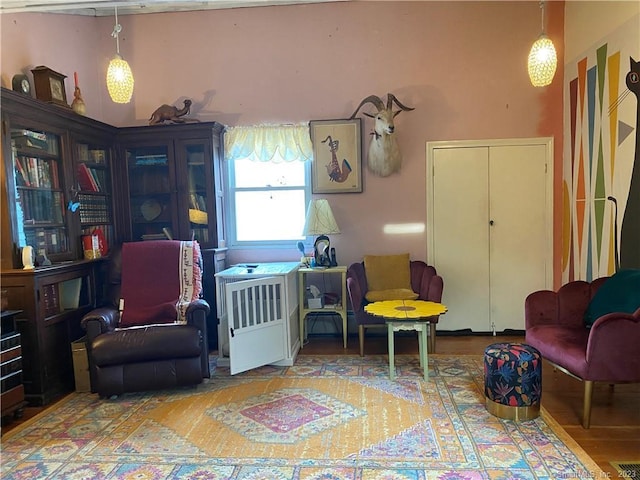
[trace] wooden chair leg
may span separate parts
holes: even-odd
[[[364,355],[364,325],[359,325],[358,329],[359,339],[360,356],[363,357]]]
[[[431,354],[435,353],[436,347],[436,324],[434,323],[430,323],[429,342],[429,353]]]
[[[583,428],[588,429],[590,428],[591,407],[592,403],[593,381],[584,380],[584,388],[583,411],[583,418],[582,422]]]

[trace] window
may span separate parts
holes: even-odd
[[[304,224],[306,206],[310,197],[310,173],[309,162],[261,162],[246,158],[229,162],[229,186],[231,213],[231,245],[267,244],[288,243],[305,239],[302,233]]]
[[[228,172],[229,236],[228,241],[230,246],[290,246],[297,241],[306,239],[302,233],[305,220],[306,207],[311,197],[311,162],[307,161],[311,154],[308,126],[304,125],[301,131],[301,138],[307,140],[309,147],[309,152],[300,147],[299,137],[284,146],[282,132],[289,133],[292,126],[276,127],[236,127],[243,130],[237,135],[225,136],[226,163]],[[265,140],[271,133],[278,134],[275,140]],[[285,152],[285,159],[282,158],[281,152]]]

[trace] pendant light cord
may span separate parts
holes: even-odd
[[[545,33],[544,17],[545,9],[544,0],[541,0],[540,2],[541,16],[541,31],[544,36]]]
[[[119,56],[119,34],[122,30],[122,27],[118,22],[117,6],[115,6],[115,23],[113,31],[111,35],[116,39],[117,53]]]

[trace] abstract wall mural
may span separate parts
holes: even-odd
[[[565,64],[565,135],[563,177],[563,238],[562,261],[563,283],[577,279],[589,280],[614,273],[618,267],[623,268],[640,268],[640,141],[638,116],[640,89],[638,65],[635,60],[640,60],[640,34],[637,27],[639,19],[633,18],[580,57]]]

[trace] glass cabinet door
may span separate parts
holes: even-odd
[[[208,193],[209,191],[207,183],[212,174],[206,171],[211,165],[211,160],[206,158],[207,152],[204,144],[199,143],[185,145],[187,164],[187,179],[188,213],[190,237],[198,240],[200,244],[208,244],[210,240],[209,231],[208,200]]]
[[[50,260],[63,260],[71,255],[71,246],[69,240],[64,192],[63,162],[60,155],[61,147],[61,140],[59,136],[48,132],[17,128],[12,128],[10,132],[14,175],[13,176],[15,196],[14,227],[14,240],[19,248],[27,246],[33,247],[35,253],[42,261],[44,256]]]
[[[171,186],[175,184],[173,174],[172,153],[167,145],[149,146],[125,148],[128,170],[129,191],[130,199],[131,231],[133,240],[172,239],[174,234],[173,226],[177,225],[176,190]]]
[[[75,175],[76,183],[73,190],[75,197],[72,201],[71,208],[79,211],[82,235],[98,235],[106,242],[105,251],[114,241],[114,234],[112,208],[110,167],[110,149],[105,145],[88,141],[77,141],[75,145],[76,151]]]

